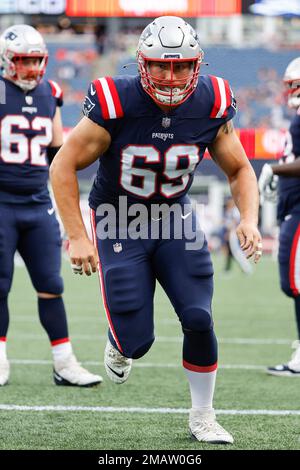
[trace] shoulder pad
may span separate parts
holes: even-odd
[[[52,96],[54,96],[56,99],[61,100],[63,99],[63,92],[61,88],[58,84],[58,83],[52,80],[48,80],[49,84],[50,84]]]
[[[102,115],[104,120],[119,118],[123,118],[124,113],[119,94],[113,78],[111,77],[102,77],[93,81],[90,87],[89,94],[93,96],[96,94],[102,111]]]
[[[235,110],[235,101],[230,87],[228,81],[222,78],[213,75],[209,75],[213,89],[214,96],[212,108],[210,114],[210,118],[226,118],[228,114],[228,109],[230,108],[231,104]]]

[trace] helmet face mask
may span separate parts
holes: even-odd
[[[142,57],[142,53],[139,58],[143,62],[139,66],[142,83],[146,92],[159,104],[164,104],[172,107],[182,103],[192,94],[197,84],[200,66],[200,61],[192,59],[156,59],[149,59]],[[158,63],[169,64],[170,70],[170,79],[159,78],[151,73],[151,63],[160,64]],[[181,78],[174,77],[176,66],[181,63],[190,63],[190,72]]]
[[[284,84],[285,88],[285,94],[287,98],[287,103],[290,108],[300,108],[300,57],[290,62],[286,69],[283,79]]]
[[[13,82],[25,91],[29,91],[35,88],[43,77],[45,73],[48,60],[48,54],[46,46],[40,33],[30,26],[26,25],[15,25],[4,31],[0,38],[0,64],[3,70],[3,76]]]
[[[197,35],[193,28],[181,18],[167,16],[158,18],[152,23],[145,28],[140,38],[137,52],[138,66],[139,71],[143,88],[157,104],[169,106],[169,107],[176,106],[184,102],[193,92],[197,85],[200,69],[200,65],[203,60],[204,54],[200,46]],[[162,64],[169,69],[168,78],[151,73],[152,64]],[[184,67],[188,73],[176,73],[177,68],[182,64],[188,65],[190,62],[190,67]]]

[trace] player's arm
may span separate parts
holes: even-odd
[[[76,171],[87,167],[99,158],[107,149],[111,142],[110,134],[102,127],[96,124],[87,117],[84,117],[71,132],[66,141],[60,149],[53,161],[50,168],[50,174],[53,191],[59,212],[70,242],[70,248],[69,252],[72,264],[83,267],[84,272],[89,275],[91,266],[93,272],[96,272],[97,260],[97,252],[94,246],[88,237],[82,217],[80,207],[79,189]]]
[[[262,246],[261,241],[261,236],[257,228],[258,219],[259,197],[256,177],[233,126],[232,121],[228,121],[221,126],[214,141],[209,147],[209,151],[213,159],[220,167],[226,175],[228,179],[234,201],[239,210],[241,219],[236,231],[240,242],[241,248],[247,252],[247,257],[254,255],[255,263],[260,259]]]
[[[285,163],[280,165],[279,164],[275,164],[271,165],[271,168],[274,175],[292,177],[300,177],[300,158],[296,158],[293,162],[289,163]]]
[[[52,140],[48,148],[47,149],[47,157],[49,165],[51,164],[56,154],[59,150],[63,143],[63,129],[60,108],[58,107],[57,106],[56,111],[54,117],[52,121],[52,129],[53,135]]]

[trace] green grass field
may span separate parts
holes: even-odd
[[[36,299],[25,269],[16,267],[12,293],[10,297],[11,322],[8,337],[8,353],[12,363],[10,385],[0,388],[0,449],[185,449],[190,450],[230,448],[223,446],[203,445],[189,439],[186,410],[190,407],[188,386],[181,364],[181,330],[167,298],[158,286],[156,293],[156,341],[148,355],[135,363],[129,381],[121,386],[111,383],[106,376],[103,365],[103,352],[106,340],[106,320],[100,296],[97,275],[91,278],[77,277],[72,274],[69,266],[65,261],[63,269],[65,284],[65,299],[68,311],[70,334],[77,357],[90,369],[103,375],[104,381],[101,386],[91,389],[56,387],[52,381],[51,354],[47,338],[38,320]],[[279,291],[277,263],[266,257],[251,277],[243,276],[236,266],[229,278],[222,276],[220,258],[215,259],[216,277],[215,281],[214,314],[216,332],[219,339],[219,368],[215,398],[215,408],[219,413],[218,420],[235,436],[235,444],[229,449],[300,449],[299,379],[270,377],[265,374],[264,367],[286,360],[291,356],[290,343],[296,335],[292,302]],[[285,410],[299,411],[293,414],[278,414]],[[30,407],[22,410],[17,409],[16,405]],[[37,408],[46,406],[55,407],[51,409]],[[81,409],[69,409],[72,405]]]

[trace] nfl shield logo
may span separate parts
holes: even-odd
[[[25,100],[28,105],[32,105],[33,101],[33,97],[31,96],[25,96]]]
[[[166,128],[170,127],[171,123],[171,119],[167,117],[164,117],[162,120],[162,127]]]
[[[115,253],[118,253],[122,251],[122,244],[117,242],[118,243],[113,244],[113,248]]]

